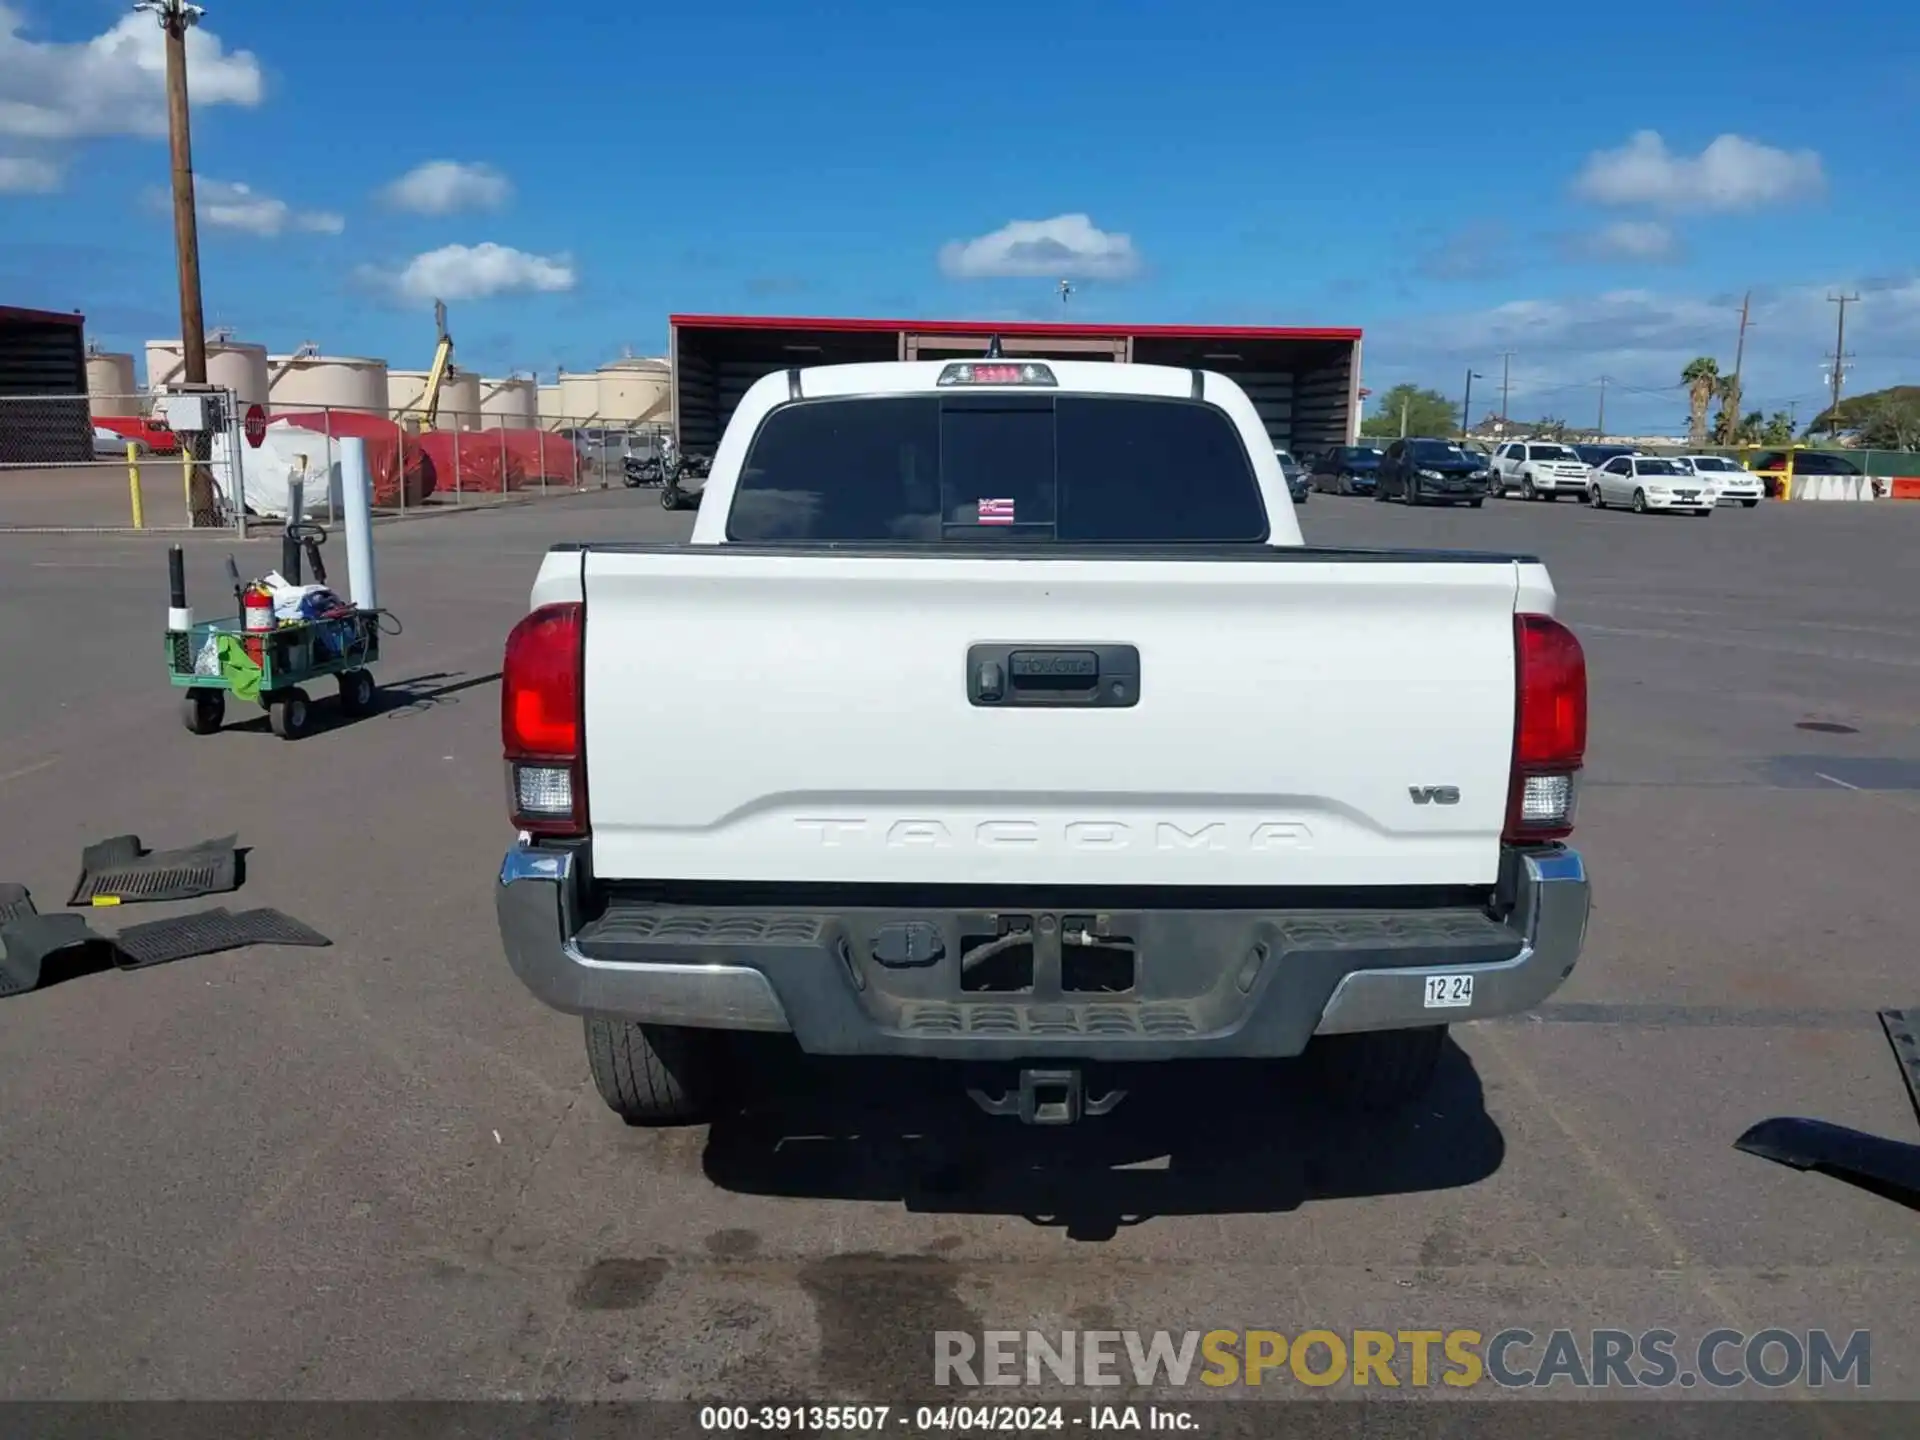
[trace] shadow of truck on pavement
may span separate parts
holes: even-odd
[[[802,1056],[789,1042],[744,1038],[737,1056],[751,1101],[715,1117],[703,1160],[708,1179],[724,1189],[756,1195],[901,1202],[912,1212],[1021,1216],[1084,1240],[1100,1240],[1156,1217],[1286,1212],[1311,1201],[1444,1190],[1474,1183],[1498,1171],[1505,1139],[1486,1111],[1480,1079],[1467,1055],[1449,1039],[1431,1092],[1407,1111],[1383,1118],[1331,1107],[1298,1062],[1197,1061],[1126,1069],[1127,1098],[1109,1114],[1061,1127],[1033,1127],[985,1114],[966,1097],[951,1068],[914,1061],[840,1061]]]

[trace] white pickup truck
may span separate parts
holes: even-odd
[[[1566,844],[1586,739],[1586,664],[1541,563],[1521,555],[1314,548],[1304,544],[1272,444],[1248,395],[1221,374],[1142,365],[988,360],[794,368],[749,389],[719,444],[690,543],[569,543],[549,552],[504,655],[503,732],[515,842],[498,877],[498,919],[509,964],[537,998],[584,1019],[591,1073],[608,1105],[632,1124],[679,1123],[707,1114],[731,1077],[725,1032],[786,1032],[808,1054],[937,1058],[989,1112],[1060,1124],[1112,1107],[1139,1066],[1194,1057],[1308,1057],[1303,1079],[1372,1109],[1409,1102],[1428,1085],[1450,1023],[1528,1010],[1562,985],[1583,947],[1590,900],[1584,863]]]

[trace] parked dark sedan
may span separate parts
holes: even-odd
[[[1309,478],[1305,469],[1288,451],[1276,448],[1275,454],[1280,466],[1292,500],[1297,505],[1306,503],[1309,492]]]
[[[1492,473],[1484,457],[1466,451],[1449,441],[1431,438],[1413,438],[1392,441],[1380,462],[1374,497],[1378,502],[1397,497],[1411,506],[1427,502],[1464,503],[1480,509],[1492,486]]]
[[[1312,468],[1312,488],[1325,492],[1344,495],[1373,494],[1383,453],[1379,448],[1368,446],[1342,446],[1333,448],[1317,459]]]
[[[1583,444],[1573,445],[1574,453],[1591,469],[1603,466],[1614,458],[1636,455],[1640,452],[1631,446],[1614,444]]]

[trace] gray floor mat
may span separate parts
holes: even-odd
[[[256,945],[330,946],[330,940],[302,923],[272,909],[257,909],[234,913],[218,908],[193,914],[129,926],[113,937],[119,968],[131,970],[182,959]]]
[[[118,836],[88,847],[83,853],[83,869],[68,905],[77,906],[105,904],[190,900],[239,888],[237,834],[172,851],[143,852],[138,836]]]
[[[65,914],[41,915],[32,912],[31,900],[20,890],[27,913],[17,913],[0,924],[0,998],[9,998],[38,989],[47,963],[56,957],[72,958],[65,953],[100,945],[103,939],[89,929],[83,916]]]

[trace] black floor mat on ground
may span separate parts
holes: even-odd
[[[188,915],[134,925],[120,931],[112,940],[117,950],[116,965],[129,971],[186,958],[257,945],[330,946],[330,940],[302,923],[272,909],[257,909],[234,913],[220,907]]]
[[[88,928],[83,917],[65,914],[37,915],[26,891],[20,886],[0,886],[0,998],[9,998],[38,989],[49,960],[76,958],[74,952],[101,945],[102,939]]]
[[[1893,1048],[1901,1070],[1901,1074],[1917,1116],[1920,1116],[1920,1009],[1890,1009],[1879,1012],[1879,1018]]]
[[[83,869],[68,905],[87,906],[104,903],[128,903],[189,900],[238,889],[237,834],[207,841],[191,847],[174,851],[143,852],[138,836],[118,836],[88,847],[83,853]]]

